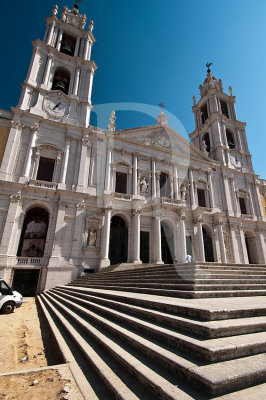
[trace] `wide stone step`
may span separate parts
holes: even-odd
[[[111,300],[122,302],[126,304],[149,308],[149,309],[168,313],[171,315],[183,316],[199,320],[208,321],[254,317],[266,316],[266,301],[264,297],[258,296],[251,299],[247,297],[243,299],[222,298],[217,301],[214,299],[185,299],[159,296],[155,295],[135,293],[131,293],[122,291],[112,291],[104,289],[83,288],[71,286],[59,286],[60,289],[72,290],[81,294],[87,294],[101,298]]]
[[[142,306],[135,306],[131,304],[127,304],[121,301],[113,300],[82,293],[66,287],[62,287],[55,289],[59,292],[69,294],[77,298],[84,299],[100,305],[106,306],[114,310],[121,311],[129,315],[136,316],[149,321],[153,321],[157,324],[179,330],[185,332],[193,332],[194,335],[205,338],[216,338],[264,331],[266,328],[266,316],[252,317],[212,321],[203,321],[181,316],[168,314],[164,312],[158,311]]]
[[[266,377],[266,354],[246,357],[239,359],[215,363],[206,365],[194,362],[174,352],[168,347],[156,344],[156,341],[151,341],[127,329],[122,326],[91,311],[86,308],[52,293],[47,293],[45,296],[55,305],[57,310],[59,310],[81,328],[83,332],[91,336],[115,358],[149,388],[150,388],[163,398],[174,398],[182,399],[180,391],[175,386],[163,378],[163,370],[167,368],[171,372],[175,371],[178,376],[193,383],[197,388],[201,388],[207,391],[213,395],[221,394],[229,390],[235,390],[246,387],[247,383],[252,384],[263,382]],[[127,346],[132,346],[135,350],[135,355],[138,354],[141,358],[145,357],[148,360],[146,365],[127,351]],[[147,364],[152,366],[152,361],[158,363],[162,369],[160,374],[155,373],[152,369],[147,367]],[[121,347],[122,342],[126,344]],[[112,338],[116,338],[115,342]]]
[[[199,284],[198,282],[192,283],[182,283],[178,284],[170,283],[164,284],[157,282],[152,283],[146,282],[133,282],[125,283],[117,281],[118,282],[91,282],[81,281],[80,286],[87,285],[91,287],[104,286],[108,288],[118,286],[127,288],[127,290],[131,288],[144,288],[161,289],[173,291],[173,290],[180,291],[194,291],[221,290],[219,291],[228,290],[247,290],[245,291],[254,290],[266,290],[266,283],[240,283],[233,283],[230,279],[227,283],[221,283],[219,282],[211,284]],[[80,282],[78,281],[72,283],[78,284]]]
[[[76,345],[78,345],[91,362],[112,392],[115,398],[127,400],[146,399],[155,398],[153,399],[182,400],[189,400],[193,398],[184,392],[175,385],[164,378],[155,371],[143,363],[128,351],[101,330],[85,320],[52,296],[47,293],[42,297],[53,313],[55,313],[69,333]],[[111,368],[93,348],[100,346],[113,362],[117,366]],[[119,370],[123,369],[126,383],[120,377]],[[132,390],[127,386],[132,386]],[[138,396],[134,392],[139,392]],[[92,346],[89,342],[93,342]],[[141,388],[136,387],[141,385]],[[87,310],[80,310],[84,312]]]
[[[130,316],[120,311],[113,310],[112,308],[94,303],[88,300],[78,298],[70,294],[61,293],[56,290],[52,290],[52,292],[62,300],[67,299],[86,308],[87,309],[105,317],[110,318],[114,321],[122,322],[124,326],[132,330],[136,330],[141,333],[141,336],[145,335],[157,338],[163,344],[174,346],[178,349],[195,355],[203,360],[212,362],[216,361],[229,360],[233,358],[254,354],[263,353],[266,349],[266,337],[264,332],[242,335],[238,337],[225,337],[217,339],[207,339],[203,341],[195,337],[185,335],[177,331],[169,330],[169,327],[161,327],[150,322],[142,320],[136,317]]]
[[[127,278],[120,279],[116,277],[112,278],[99,278],[97,279],[92,279],[82,280],[83,283],[104,284],[104,283],[111,284],[119,284],[124,285],[131,284],[135,286],[139,284],[182,284],[182,283],[187,284],[209,284],[213,285],[222,284],[266,284],[266,277],[263,279],[252,279],[232,278],[228,279],[214,278],[199,279],[199,278],[192,279],[192,277],[185,279],[175,277],[175,278],[152,278],[147,279],[143,278],[144,279],[138,278],[139,279],[134,278],[130,278],[126,279]],[[80,280],[76,280],[72,282],[80,282]]]

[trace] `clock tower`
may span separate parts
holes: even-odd
[[[232,92],[232,88],[229,86],[229,94],[226,94],[223,89],[222,80],[218,80],[212,75],[208,65],[207,76],[203,84],[199,86],[200,92],[200,99],[197,103],[194,95],[193,100],[193,105],[192,109],[194,114],[196,128],[190,135],[192,144],[206,153],[208,153],[210,158],[220,162],[222,166],[244,172],[253,173],[253,169],[245,132],[246,123],[238,121],[235,108],[235,97]]]
[[[43,42],[38,39],[33,42],[33,54],[26,79],[22,85],[22,90],[18,106],[17,108],[47,119],[84,127],[89,126],[91,107],[91,96],[94,73],[97,67],[95,63],[91,60],[91,49],[95,39],[93,35],[93,21],[90,21],[88,30],[85,30],[86,20],[86,16],[79,13],[78,5],[76,3],[72,10],[65,6],[61,15],[61,19],[58,18],[58,6],[54,6],[51,16],[46,19],[47,26]]]

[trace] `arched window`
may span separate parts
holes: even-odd
[[[208,115],[207,104],[205,104],[200,108],[200,112],[202,124],[204,124],[204,123],[208,117]]]
[[[24,257],[41,257],[43,256],[45,244],[47,233],[49,221],[49,216],[48,212],[44,208],[36,207],[29,210],[26,215],[24,221],[18,250],[17,255]]]
[[[224,101],[220,100],[221,110],[222,114],[225,115],[228,119],[229,117],[227,103]]]
[[[233,134],[228,130],[226,130],[226,135],[228,147],[231,149],[234,149],[235,148],[235,144]]]
[[[66,69],[62,68],[57,68],[54,75],[52,87],[52,90],[61,90],[63,93],[68,94],[70,79],[70,74]]]
[[[169,198],[170,196],[170,182],[169,175],[165,174],[166,173],[161,173],[160,176],[160,197],[164,197]]]
[[[77,39],[65,33],[63,33],[62,38],[60,49],[60,52],[64,53],[68,55],[73,56],[75,51],[76,40]]]
[[[208,152],[210,152],[210,142],[209,133],[205,133],[204,137],[203,135],[203,139],[205,142],[206,147],[207,145],[206,150]]]

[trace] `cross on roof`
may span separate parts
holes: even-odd
[[[162,102],[158,104],[161,108],[161,111],[163,111],[163,109],[165,106]]]

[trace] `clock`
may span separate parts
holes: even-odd
[[[66,99],[66,96],[60,92],[52,92],[48,94],[47,94],[44,101],[44,109],[48,114],[57,119],[61,119],[67,116],[69,112],[69,101],[67,97]]]
[[[231,154],[230,156],[230,160],[232,165],[237,168],[241,168],[241,159],[240,155],[233,153],[235,154]]]

